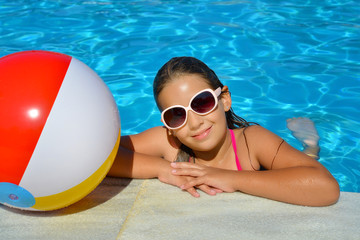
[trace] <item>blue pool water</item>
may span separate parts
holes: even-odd
[[[114,95],[120,110],[123,134],[132,134],[160,124],[160,115],[152,98],[152,80],[158,69],[171,57],[187,55],[196,57],[206,62],[231,89],[234,111],[249,121],[257,122],[281,136],[297,148],[302,148],[291,136],[285,125],[286,118],[297,116],[308,116],[316,122],[321,139],[321,161],[339,181],[342,191],[360,192],[360,154],[359,145],[360,113],[360,2],[355,0],[308,0],[208,1],[199,0],[193,1],[158,0],[146,1],[109,0],[97,1],[64,0],[60,1],[0,0],[0,57],[18,51],[37,49],[61,52],[76,57],[94,69],[108,85]]]

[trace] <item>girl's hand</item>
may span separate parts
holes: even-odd
[[[171,168],[169,163],[169,168],[165,171],[161,171],[159,174],[158,178],[161,182],[176,186],[188,192],[193,196],[196,197],[200,197],[200,194],[196,191],[195,186],[194,186],[186,187],[180,187],[185,185],[188,182],[190,182],[195,178],[191,176],[185,176],[175,175],[171,173],[172,167]],[[200,186],[196,186],[196,187],[208,194],[211,195],[216,195],[216,193],[218,193],[223,192],[217,189],[212,188],[206,185],[198,185]]]
[[[187,180],[184,184],[179,187],[182,189],[187,189],[197,187],[202,190],[201,186],[205,186],[213,189],[220,192],[235,192],[236,190],[234,183],[234,174],[237,174],[237,171],[233,171],[204,166],[204,165],[182,162],[177,162],[175,163],[171,163],[172,170],[172,174],[178,176],[185,176],[192,177],[187,179]]]

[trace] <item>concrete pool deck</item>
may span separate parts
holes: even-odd
[[[4,240],[9,239],[106,239],[132,240],[145,239],[164,239],[168,240],[185,239],[298,239],[359,239],[360,233],[360,194],[343,192],[338,203],[332,206],[316,208],[291,205],[239,193],[221,194],[210,196],[202,193],[200,198],[194,198],[175,187],[164,184],[155,179],[149,180],[135,180],[116,178],[105,178],[103,182],[90,194],[80,201],[66,208],[49,212],[36,212],[26,211],[0,206],[0,239]]]

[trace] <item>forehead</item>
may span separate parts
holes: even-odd
[[[160,106],[162,110],[168,107],[175,105],[179,105],[188,106],[189,102],[194,95],[200,91],[207,88],[211,88],[208,84],[206,80],[199,75],[193,74],[189,74],[183,75],[177,77],[167,84],[160,93],[158,97],[158,101]]]

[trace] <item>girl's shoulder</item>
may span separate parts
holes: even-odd
[[[157,127],[150,128],[144,131],[134,135],[130,135],[129,137],[131,138],[132,142],[134,142],[140,145],[156,145],[160,144],[169,143],[169,137],[171,140],[171,136],[169,132],[165,127],[159,127],[161,126]]]
[[[270,168],[271,162],[283,140],[277,135],[263,127],[259,125],[252,125],[244,128],[237,129],[235,135],[240,148],[243,152],[247,152],[248,159],[256,169],[260,169],[260,166],[267,168]]]
[[[154,127],[146,130],[140,133],[134,135],[130,135],[129,138],[131,142],[133,150],[137,152],[157,156],[165,156],[172,155],[178,148],[179,144],[176,140],[165,127],[160,126],[158,127]]]
[[[273,141],[273,140],[277,141],[281,138],[269,130],[259,125],[251,125],[243,128],[234,129],[235,135],[240,138],[244,136],[250,140],[250,139],[254,140],[258,140],[262,139],[262,141],[267,141],[265,140]]]

